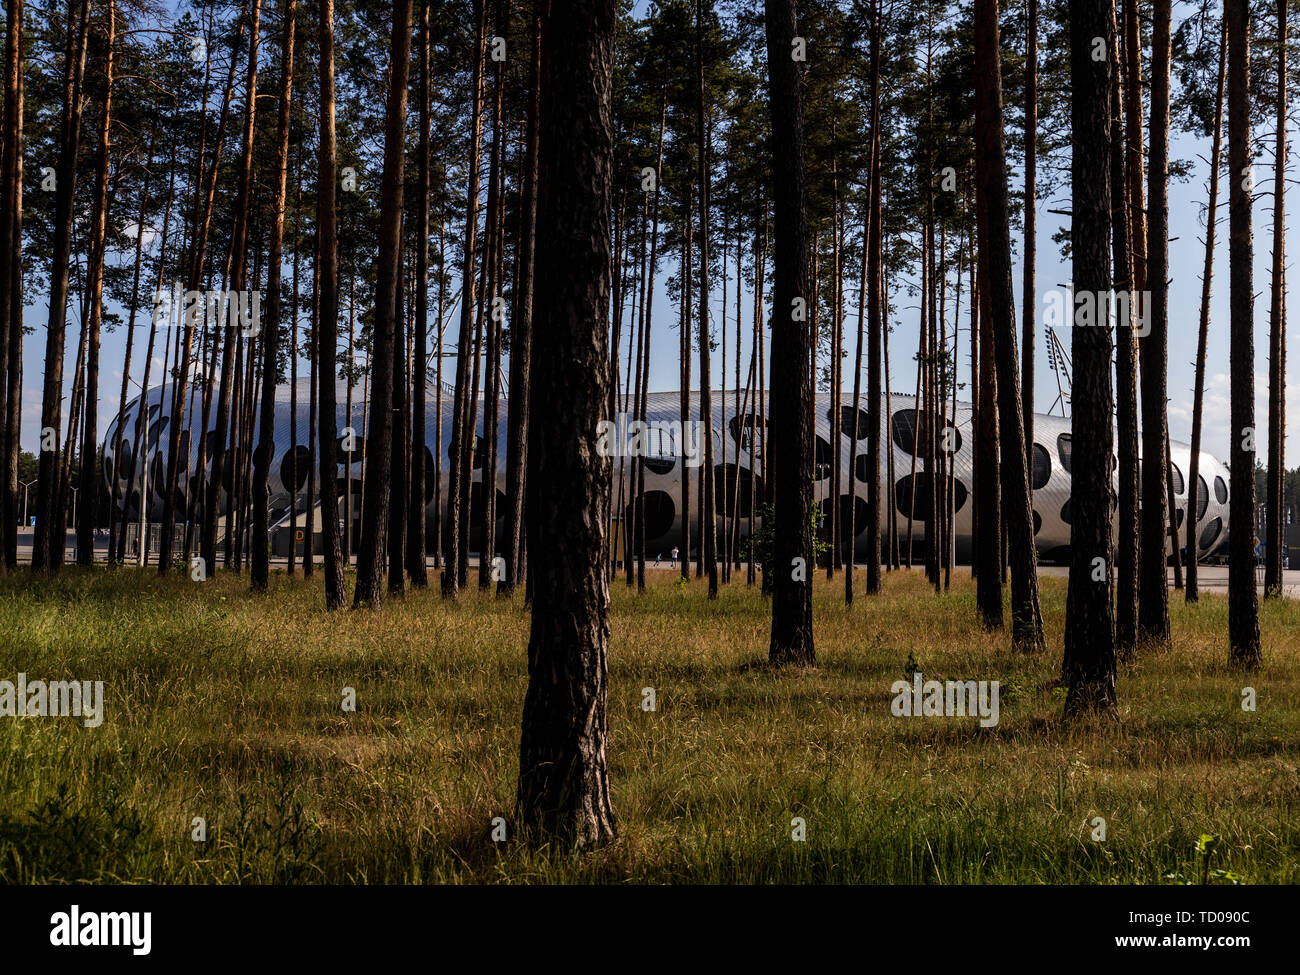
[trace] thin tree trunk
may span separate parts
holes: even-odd
[[[336,430],[337,402],[336,390],[339,299],[338,286],[337,203],[338,186],[335,131],[334,48],[334,0],[321,0],[319,19],[319,110],[318,175],[320,192],[318,208],[319,320],[315,353],[322,365],[318,370],[320,412],[326,422],[319,427],[317,452],[322,486],[320,502],[322,529],[322,545],[326,606],[330,610],[342,609],[348,604],[344,571],[344,546],[339,527],[336,484],[338,467]],[[351,463],[346,468],[345,489],[350,500],[352,485]],[[348,379],[350,391],[352,360],[348,359]],[[345,530],[350,534],[352,525],[349,519]],[[350,411],[346,425],[352,424]]]
[[[469,483],[471,479],[475,418],[468,400],[469,371],[473,345],[473,302],[479,194],[479,170],[482,124],[482,79],[485,48],[485,0],[474,0],[475,30],[467,200],[464,251],[461,281],[461,307],[453,411],[448,494],[447,561],[443,571],[441,587],[443,598],[457,599],[467,555],[463,550],[467,536]]]
[[[498,595],[507,596],[512,594],[523,574],[522,546],[525,524],[526,471],[528,456],[530,381],[534,308],[539,142],[539,111],[542,77],[542,29],[543,17],[541,0],[533,0],[529,16],[531,39],[530,74],[520,211],[519,250],[519,287],[515,297],[515,310],[511,326],[510,403],[507,439],[507,504],[503,553],[506,563],[505,574],[498,588]]]
[[[255,121],[261,0],[249,0],[251,17],[242,159],[230,249],[230,285],[233,291],[242,292],[245,285],[247,216],[251,177]],[[232,411],[232,385],[239,357],[239,334],[234,328],[225,327],[225,336],[212,457],[205,509],[205,520],[200,555],[209,572],[215,570],[217,514],[223,485],[227,435]],[[228,552],[236,505],[235,482],[232,476],[226,511],[226,539]],[[170,527],[164,519],[164,552]],[[174,480],[174,473],[169,471],[169,481]]]
[[[1138,458],[1139,448],[1137,384],[1137,320],[1139,292],[1134,289],[1132,210],[1129,197],[1131,186],[1125,167],[1126,138],[1121,81],[1127,70],[1121,52],[1112,46],[1110,173],[1111,219],[1111,242],[1114,271],[1114,290],[1124,301],[1117,310],[1115,333],[1116,356],[1115,379],[1118,435],[1118,540],[1116,556],[1117,598],[1115,612],[1116,653],[1122,659],[1129,658],[1134,650],[1138,625],[1137,592],[1140,520]],[[1107,20],[1115,20],[1113,8]]]
[[[1011,269],[1011,252],[1001,97],[1000,62],[996,0],[977,0],[975,37],[977,88],[976,143],[979,178],[984,194],[981,251],[988,250],[988,304],[996,351],[998,424],[1000,432],[1000,463],[1002,502],[1011,568],[1011,597],[1013,644],[1022,651],[1042,649],[1044,644],[1041,610],[1039,604],[1035,548],[1022,406],[1020,396]],[[1101,106],[1103,113],[1108,112],[1108,101]]]
[[[79,495],[83,502],[76,527],[78,563],[86,567],[94,564],[96,493],[102,481],[97,476],[100,337],[103,307],[103,283],[106,245],[105,234],[108,207],[114,59],[116,36],[116,2],[109,0],[106,35],[105,74],[105,93],[98,142],[98,161],[90,246],[89,288],[90,308],[88,327],[84,435],[79,473]]]
[[[709,304],[710,292],[709,265],[709,212],[710,190],[709,147],[705,123],[703,65],[703,32],[704,0],[696,0],[696,36],[697,102],[696,106],[697,174],[700,196],[700,255],[699,330],[701,383],[700,410],[704,433],[703,493],[701,499],[701,551],[708,578],[708,597],[713,600],[718,594],[717,537],[711,382]]]
[[[257,448],[254,454],[253,489],[253,536],[251,546],[251,587],[253,591],[265,590],[269,582],[270,544],[269,527],[269,469],[274,449],[275,394],[277,384],[282,250],[290,127],[296,11],[296,0],[284,0],[282,18],[281,79],[272,205],[265,323],[262,335],[263,373]]]
[[[56,190],[44,383],[42,402],[36,513],[37,527],[33,543],[32,572],[58,571],[66,543],[63,531],[64,520],[60,509],[58,434],[61,428],[68,291],[77,157],[79,152],[82,97],[88,32],[89,0],[80,0],[79,13],[69,0],[68,35],[60,152],[56,169]],[[22,315],[10,320],[20,324]]]
[[[0,299],[0,328],[9,336],[0,367],[5,373],[3,466],[0,470],[0,515],[11,529],[3,535],[3,561],[6,568],[17,567],[17,499],[20,444],[23,333],[20,326],[24,307],[22,265],[24,106],[24,13],[22,0],[9,0],[6,30],[6,57],[4,142],[9,158],[2,190],[3,205],[0,210],[9,216],[8,222],[0,218],[0,239],[6,260],[0,263],[0,283],[8,290]],[[23,521],[28,519],[24,504]]]
[[[394,0],[390,46],[389,75],[381,198],[378,272],[372,361],[373,379],[370,395],[371,403],[394,404],[393,358],[398,329],[397,323],[404,180],[404,144],[409,62],[411,0]],[[363,528],[358,559],[354,606],[381,607],[384,562],[383,527],[388,521],[391,485],[389,481],[395,423],[392,410],[374,412],[366,441],[367,469],[363,490],[366,519]]]
[[[1284,536],[1283,512],[1285,477],[1285,305],[1285,169],[1287,157],[1287,5],[1285,0],[1277,0],[1277,82],[1274,160],[1272,285],[1270,306],[1268,419],[1269,423],[1265,510],[1265,559],[1264,590],[1265,598],[1278,598],[1282,595]]]
[[[414,311],[415,317],[411,407],[410,472],[407,550],[407,572],[413,589],[424,589],[428,586],[426,531],[426,482],[431,472],[426,470],[426,413],[428,362],[428,293],[430,158],[430,90],[431,44],[428,0],[420,4],[420,75],[418,120],[419,128],[416,221],[416,253]]]
[[[1230,462],[1231,477],[1229,559],[1229,635],[1231,660],[1239,666],[1254,669],[1262,663],[1258,597],[1255,580],[1254,532],[1255,494],[1254,472],[1256,461],[1254,387],[1253,258],[1249,69],[1250,15],[1247,0],[1224,0],[1228,39],[1228,105],[1230,196],[1229,200],[1231,429]]]
[[[1207,209],[1205,247],[1193,404],[1192,431],[1188,480],[1187,551],[1187,573],[1185,587],[1185,601],[1198,602],[1198,577],[1200,452],[1202,437],[1206,350],[1208,341],[1209,311],[1212,284],[1222,146],[1223,110],[1226,69],[1226,37],[1227,23],[1225,16],[1222,20]]]
[[[1022,265],[1021,392],[1023,407],[1025,448],[1027,457],[1032,465],[1035,397],[1034,382],[1035,350],[1037,313],[1036,274],[1036,245],[1038,101],[1038,0],[1027,0],[1024,113],[1025,117],[1025,166],[1024,238]],[[1030,495],[1032,503],[1032,479],[1030,480]]]
[[[1170,643],[1166,545],[1169,540],[1166,453],[1168,249],[1168,167],[1170,92],[1169,85],[1171,0],[1155,0],[1152,41],[1148,230],[1146,253],[1146,284],[1151,297],[1146,333],[1140,340],[1142,432],[1142,463],[1141,550],[1139,572],[1139,639],[1159,647]]]

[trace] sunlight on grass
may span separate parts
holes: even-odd
[[[1032,658],[1012,652],[1006,635],[979,628],[969,576],[959,569],[952,594],[937,597],[918,574],[889,574],[884,594],[843,607],[842,578],[816,584],[817,668],[776,672],[765,667],[770,606],[741,579],[709,602],[702,580],[680,588],[673,573],[652,573],[652,591],[640,598],[619,579],[611,586],[610,769],[620,840],[587,856],[490,841],[492,817],[512,819],[529,621],[527,607],[470,591],[450,607],[431,589],[371,612],[325,614],[318,584],[274,574],[269,595],[250,596],[246,579],[224,573],[203,586],[150,573],[71,570],[35,585],[25,571],[0,580],[0,678],[104,680],[107,717],[95,730],[72,718],[0,718],[0,882],[636,882],[1149,883],[1196,875],[1195,839],[1204,832],[1222,836],[1215,863],[1254,883],[1300,883],[1300,650],[1300,606],[1272,601],[1263,606],[1265,668],[1245,678],[1226,663],[1226,600],[1209,595],[1190,608],[1172,599],[1174,650],[1145,655],[1120,672],[1121,725],[1111,728],[1064,725],[1059,675],[1065,596],[1063,580],[1041,580],[1050,652]],[[973,718],[906,720],[890,717],[889,684],[906,675],[909,658],[929,677],[1001,680],[1001,724],[982,730]],[[1258,690],[1258,711],[1242,712],[1239,699],[1246,683]],[[791,818],[807,823],[807,842],[791,842]],[[356,713],[341,710],[345,686],[357,690]],[[206,820],[207,842],[190,840],[195,817]],[[1098,815],[1108,824],[1104,844],[1089,838]],[[642,711],[642,690],[654,687],[658,710]]]

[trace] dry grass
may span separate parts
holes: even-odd
[[[1042,580],[1050,652],[1030,658],[1011,652],[1006,635],[985,633],[976,622],[973,587],[962,570],[952,594],[936,597],[916,574],[890,574],[884,594],[844,609],[841,578],[816,586],[817,669],[779,672],[765,667],[769,605],[740,580],[710,603],[699,580],[683,588],[671,572],[657,573],[645,598],[614,583],[610,686],[611,780],[621,839],[604,850],[584,855],[489,840],[492,817],[512,818],[529,615],[524,607],[471,592],[449,607],[431,589],[373,613],[324,614],[319,586],[276,573],[269,596],[249,596],[246,579],[224,574],[204,585],[143,572],[72,572],[36,585],[25,572],[0,581],[0,678],[105,680],[107,720],[94,730],[73,719],[0,719],[0,880],[11,882],[611,882],[772,881],[1156,883],[1201,872],[1192,846],[1202,832],[1222,836],[1213,864],[1255,884],[1300,882],[1300,605],[1264,606],[1265,668],[1246,678],[1226,664],[1226,600],[1209,596],[1190,609],[1173,599],[1174,651],[1145,655],[1120,674],[1121,723],[1108,727],[1064,725],[1058,675],[1066,588],[1061,580]],[[981,730],[973,719],[901,720],[889,714],[889,685],[907,672],[910,659],[928,676],[1002,680],[1001,724]],[[1239,708],[1245,683],[1259,691],[1256,713]],[[357,690],[357,713],[340,710],[344,686]],[[207,843],[189,839],[195,816],[207,821]],[[1106,843],[1089,839],[1096,815],[1107,820]],[[658,711],[641,710],[644,687],[656,688]],[[807,823],[807,842],[791,842],[794,816]]]

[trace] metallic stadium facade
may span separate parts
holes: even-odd
[[[142,498],[147,498],[149,519],[159,519],[165,490],[170,399],[155,387],[111,423],[104,442],[104,473],[111,491],[113,477],[119,477],[118,497],[128,519],[139,519]],[[689,438],[674,439],[680,428],[680,397],[676,392],[650,394],[646,419],[652,426],[646,460],[646,543],[649,556],[668,551],[681,537],[681,477],[688,472],[696,499],[701,468],[678,454],[691,448]],[[1036,414],[1031,475],[1036,543],[1041,560],[1048,562],[1066,560],[1070,541],[1071,427],[1069,418]],[[921,426],[913,396],[896,394],[882,408],[881,501],[897,507],[900,535],[906,536],[910,514],[913,540],[924,540],[929,502],[928,480],[922,460],[912,452]],[[741,536],[748,534],[752,471],[765,441],[751,397],[747,425],[731,390],[724,401],[720,391],[713,394],[714,477],[718,495],[738,500]],[[1198,485],[1187,484],[1191,447],[1171,442],[1177,525],[1183,527],[1189,502],[1198,504],[1199,548],[1202,559],[1225,553],[1228,534],[1229,469],[1215,457],[1202,451]],[[278,389],[274,446],[270,467],[271,525],[287,518],[294,458],[299,513],[308,509],[308,385],[302,382],[298,390],[296,424],[291,432],[291,405],[288,387]],[[973,443],[970,404],[959,403],[943,437],[954,449],[953,503],[956,559],[966,561],[971,553],[972,507],[970,501]],[[841,470],[841,511],[848,513],[851,437],[859,436],[856,478],[857,553],[864,554],[867,413],[842,398]],[[336,425],[341,444],[349,426],[354,436],[351,465],[341,453],[338,477],[339,493],[351,486],[353,520],[360,518],[365,412],[360,398],[355,399],[350,420],[346,415],[346,389],[340,384]],[[823,392],[816,399],[815,499],[824,512],[832,489],[831,397]],[[441,498],[446,506],[452,394],[444,386],[441,425],[435,398],[426,403],[428,470],[432,473],[434,450],[441,453]],[[484,409],[480,402],[471,497],[471,526],[481,525]],[[622,509],[628,511],[629,459],[619,440],[613,458],[615,519],[621,522],[619,478],[623,477]],[[503,403],[497,450],[498,513],[504,512],[506,411]],[[136,464],[132,484],[127,481],[141,403],[147,404],[148,424],[140,428],[146,464]],[[178,480],[182,490],[199,463],[198,445],[183,433],[184,455]],[[426,490],[426,519],[437,518],[432,476]],[[125,422],[122,459],[114,455],[118,424]],[[699,418],[699,396],[692,394],[688,415]],[[885,447],[893,452],[893,489],[890,493],[890,472]],[[471,550],[477,551],[478,529],[471,530]],[[700,538],[697,512],[690,537]],[[610,419],[623,431],[628,417]],[[889,525],[882,514],[882,533]]]

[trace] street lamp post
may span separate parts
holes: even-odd
[[[25,528],[29,524],[28,517],[28,490],[31,484],[36,483],[36,478],[26,481],[19,481],[23,486],[24,494],[22,524]]]

